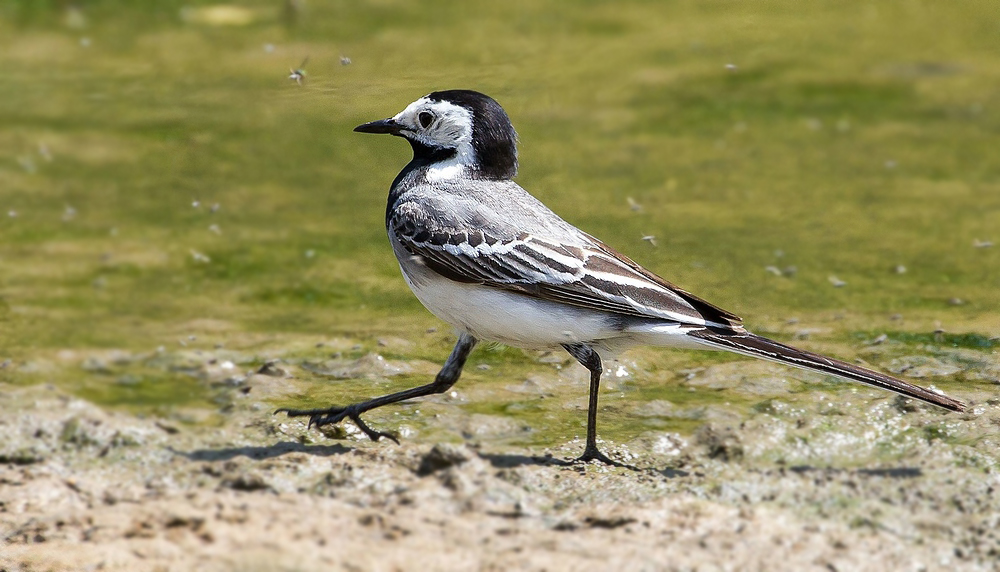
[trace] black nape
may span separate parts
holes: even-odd
[[[473,118],[473,127],[472,140],[477,159],[476,171],[472,173],[473,177],[490,180],[510,180],[517,174],[517,135],[507,114],[495,100],[484,94],[470,90],[450,90],[430,93],[427,98],[437,101],[445,101],[471,110]]]

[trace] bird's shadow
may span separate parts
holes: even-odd
[[[487,461],[495,468],[514,468],[524,466],[538,466],[561,467],[583,466],[584,465],[550,456],[535,456],[512,454],[501,454],[479,453],[479,457]],[[667,478],[674,478],[690,476],[688,472],[671,468],[658,469],[652,468],[641,468],[621,463],[620,467],[639,472],[651,472]]]
[[[262,460],[274,458],[293,453],[301,453],[326,457],[345,454],[355,449],[340,444],[328,445],[306,445],[292,441],[285,441],[266,446],[254,446],[232,447],[213,449],[199,449],[187,452],[170,449],[173,453],[194,461],[226,461],[238,457],[245,457],[256,460]]]
[[[566,462],[551,456],[534,456],[515,454],[478,453],[478,456],[490,463],[490,465],[496,468],[513,468],[525,466],[561,466]]]
[[[167,448],[173,453],[193,461],[211,462],[226,461],[239,457],[244,457],[254,460],[266,460],[293,453],[300,453],[325,457],[342,455],[355,449],[341,444],[325,445],[306,445],[293,441],[283,441],[267,446],[251,446],[197,449],[192,451],[181,451],[171,448]],[[552,456],[535,456],[515,454],[478,453],[479,457],[487,461],[495,468],[513,468],[525,466],[556,467],[584,466]],[[667,478],[687,477],[689,472],[670,468],[659,469],[651,468],[642,469],[624,463],[622,467],[635,471],[643,471],[655,473]]]
[[[648,469],[649,471],[660,475],[668,479],[679,478],[690,476],[690,473],[687,471],[676,469],[671,468],[667,468],[659,469]]]
[[[856,472],[868,476],[876,476],[894,478],[915,478],[923,475],[922,470],[918,467],[897,467],[895,468],[865,469],[860,469]]]
[[[880,468],[868,469],[864,468],[851,470],[847,469],[826,468],[807,465],[791,466],[789,470],[795,473],[802,474],[810,472],[830,472],[834,473],[851,472],[866,476],[883,477],[904,479],[922,477],[924,472],[918,467],[902,467]]]

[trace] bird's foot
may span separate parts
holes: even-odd
[[[284,408],[279,409],[274,412],[276,414],[284,412],[289,417],[296,417],[309,416],[308,429],[315,425],[318,428],[326,425],[338,423],[346,418],[350,418],[353,423],[373,441],[377,441],[383,437],[387,438],[399,444],[397,437],[390,433],[375,430],[368,426],[360,417],[360,413],[355,406],[333,407],[323,409],[314,409],[304,410]]]
[[[636,467],[615,461],[600,452],[596,445],[588,445],[585,449],[584,453],[579,457],[570,462],[570,464],[581,464],[588,463],[592,461],[598,461],[607,465],[635,470],[637,470]]]

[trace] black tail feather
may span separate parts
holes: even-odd
[[[796,348],[750,333],[724,333],[708,329],[694,330],[688,334],[718,348],[754,357],[805,369],[826,373],[893,392],[954,411],[960,412],[965,410],[965,404],[949,397],[878,372],[845,362]]]

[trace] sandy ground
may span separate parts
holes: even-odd
[[[608,452],[636,469],[562,465],[555,461],[580,454],[579,440],[553,450],[529,450],[497,440],[471,438],[460,444],[404,439],[402,444],[366,442],[348,431],[325,436],[297,421],[271,415],[266,388],[292,382],[257,374],[233,391],[233,402],[217,423],[188,424],[107,411],[48,386],[0,387],[0,571],[51,570],[612,570],[1000,570],[1000,484],[996,466],[1000,402],[982,396],[967,415],[948,414],[892,398],[842,403],[837,412],[790,410],[778,400],[746,420],[707,416],[705,424],[692,436],[648,430],[627,443],[605,445]]]

